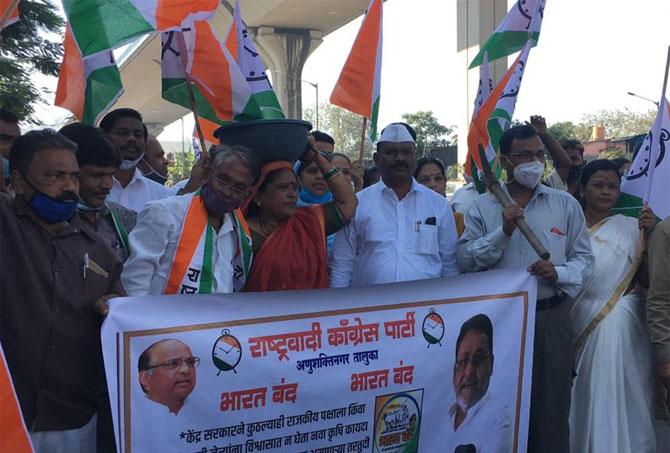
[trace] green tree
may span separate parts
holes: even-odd
[[[402,115],[403,120],[413,127],[417,134],[417,150],[420,155],[424,154],[429,150],[433,148],[447,146],[456,144],[456,138],[453,127],[448,127],[440,124],[434,116],[432,111],[419,111],[415,113],[407,113]]]
[[[555,123],[548,128],[553,137],[560,141],[567,139],[576,139],[584,142],[589,140],[591,135],[591,129],[588,125],[580,123],[576,124],[569,121]]]
[[[176,152],[173,164],[168,167],[168,185],[173,185],[180,181],[190,177],[192,168],[195,163],[195,156],[192,149],[189,148],[186,152]]]
[[[356,161],[359,157],[363,119],[361,116],[331,104],[322,104],[319,109],[319,129],[324,132],[332,136],[335,141],[335,150],[345,154]],[[314,108],[310,107],[305,110],[302,117],[313,124],[316,129],[316,112]],[[364,157],[370,159],[373,151],[371,140],[365,140]]]
[[[46,75],[57,76],[63,52],[61,43],[62,37],[63,20],[58,14],[57,9],[51,2],[44,0],[21,0],[19,4],[20,20],[2,30],[0,37],[0,106],[9,109],[22,119],[35,123],[34,112],[35,104],[43,101],[41,95],[45,89],[37,87],[30,76],[36,72]]]
[[[650,110],[644,113],[637,113],[632,111],[627,108],[622,109],[602,110],[595,113],[584,114],[580,123],[590,129],[595,126],[605,126],[606,137],[611,138],[618,138],[647,133],[651,127],[657,112],[654,110]]]

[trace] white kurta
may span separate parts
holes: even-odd
[[[139,213],[148,202],[158,200],[172,196],[173,192],[171,189],[160,184],[143,176],[140,171],[136,168],[132,178],[126,187],[122,187],[120,183],[114,177],[112,189],[108,197],[108,200],[119,204],[124,207]]]
[[[576,355],[576,377],[573,384],[570,418],[571,451],[580,452],[655,452],[653,411],[654,381],[651,346],[645,316],[645,295],[643,291],[635,291],[621,298],[588,337]],[[612,297],[617,287],[633,265],[639,232],[636,219],[617,215],[607,219],[601,227],[590,233],[595,260],[594,273],[575,302],[570,314],[577,338]]]
[[[473,445],[477,452],[504,453],[511,452],[514,438],[514,417],[507,407],[497,405],[487,392],[467,413],[466,417],[456,431],[454,427],[454,422],[456,411],[456,402],[449,408],[448,425],[446,429],[445,443],[446,448],[442,451],[452,453],[459,446]]]
[[[181,195],[150,203],[138,215],[136,225],[129,236],[131,255],[126,262],[121,277],[123,285],[129,295],[163,295],[174,258],[188,207],[194,194]],[[231,215],[227,214],[219,231],[215,233],[212,254],[213,281],[212,294],[233,293],[233,282],[234,274],[233,261],[237,248],[237,236]]]

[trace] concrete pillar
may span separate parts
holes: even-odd
[[[271,72],[274,90],[287,118],[302,119],[301,87],[301,76],[304,65],[308,57],[322,42],[322,35],[320,31],[301,29],[284,29],[262,26],[255,30],[255,42],[263,60]]]
[[[479,68],[468,69],[469,65],[491,34],[506,15],[508,10],[507,0],[457,0],[457,36],[458,66],[460,94],[457,103],[459,111],[459,118],[457,126],[458,140],[458,161],[464,164],[467,153],[467,135],[470,121],[472,116],[474,101],[477,95],[479,80]],[[501,79],[507,69],[507,58],[501,58],[490,63],[490,72],[494,85]]]

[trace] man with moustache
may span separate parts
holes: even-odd
[[[170,189],[142,175],[138,165],[145,155],[146,143],[149,136],[146,127],[143,123],[141,114],[133,109],[123,108],[109,112],[100,122],[100,127],[118,150],[122,157],[122,161],[114,176],[112,189],[108,200],[117,203],[128,209],[140,212],[148,202],[165,198],[173,195]]]
[[[77,159],[80,169],[79,188],[79,202],[77,206],[77,216],[91,227],[117,255],[121,261],[125,261],[130,254],[128,243],[128,235],[136,223],[136,213],[116,203],[107,201],[113,185],[113,176],[121,162],[121,157],[116,149],[101,130],[92,126],[81,123],[73,123],[62,128],[59,132],[77,144]]]
[[[452,209],[444,197],[418,183],[413,177],[416,166],[416,147],[411,128],[403,123],[392,123],[382,131],[374,157],[375,163],[381,170],[381,181],[357,193],[359,203],[355,218],[343,229],[336,234],[329,262],[330,268],[330,283],[332,287],[345,287],[407,281],[458,275],[459,271],[455,255],[457,235]]]
[[[252,187],[260,176],[260,163],[257,156],[247,149],[239,146],[219,147],[214,149],[205,169],[205,182],[200,190],[191,194],[167,198],[150,203],[138,216],[136,225],[129,237],[129,243],[132,254],[125,264],[122,279],[125,288],[130,295],[171,294],[219,294],[242,290],[251,265],[251,242],[245,220],[238,208],[250,193]]]
[[[14,141],[10,155],[10,169],[15,199],[0,194],[0,333],[0,337],[26,425],[36,452],[61,452],[96,451],[96,422],[100,401],[108,401],[101,350],[100,331],[103,317],[96,312],[96,307],[124,293],[119,281],[122,264],[98,236],[80,219],[74,215],[77,205],[79,185],[79,169],[75,154],[76,144],[57,132],[48,129],[30,132]]]
[[[456,354],[453,372],[453,386],[456,402],[449,408],[447,446],[445,451],[452,452],[465,446],[471,446],[478,452],[497,452],[504,453],[512,451],[514,418],[507,407],[495,403],[488,393],[494,363],[493,346],[493,328],[490,319],[485,314],[478,314],[469,319],[462,325],[456,344]]]

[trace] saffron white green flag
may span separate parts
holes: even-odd
[[[260,109],[262,119],[281,119],[285,118],[278,100],[267,75],[266,70],[255,44],[241,16],[239,0],[235,4],[233,21],[226,40],[226,46],[238,65],[248,84],[252,94],[249,108],[235,118],[239,120],[246,119],[259,119],[256,112]]]
[[[660,103],[657,117],[645,139],[621,185],[621,196],[616,210],[626,215],[637,217],[641,208],[647,203],[657,216],[662,219],[670,217],[670,198],[668,194],[670,183],[670,106],[665,96]]]
[[[98,52],[114,48],[138,36],[155,31],[178,30],[188,21],[204,20],[213,16],[219,3],[219,0],[63,0],[63,6],[74,37],[83,56],[85,57]]]
[[[481,145],[486,151],[487,159],[496,170],[495,160],[499,149],[499,141],[501,136],[509,127],[511,123],[527,62],[530,50],[534,44],[533,40],[529,40],[521,53],[517,57],[501,80],[492,91],[488,98],[481,106],[473,118],[468,135],[468,156],[466,162],[466,173],[476,179],[477,172],[473,164],[480,170],[482,169],[478,150]]]
[[[546,0],[517,0],[512,8],[490,37],[481,48],[479,52],[468,67],[473,68],[482,64],[485,51],[490,61],[510,55],[522,49],[530,37],[537,44],[539,37]]]

